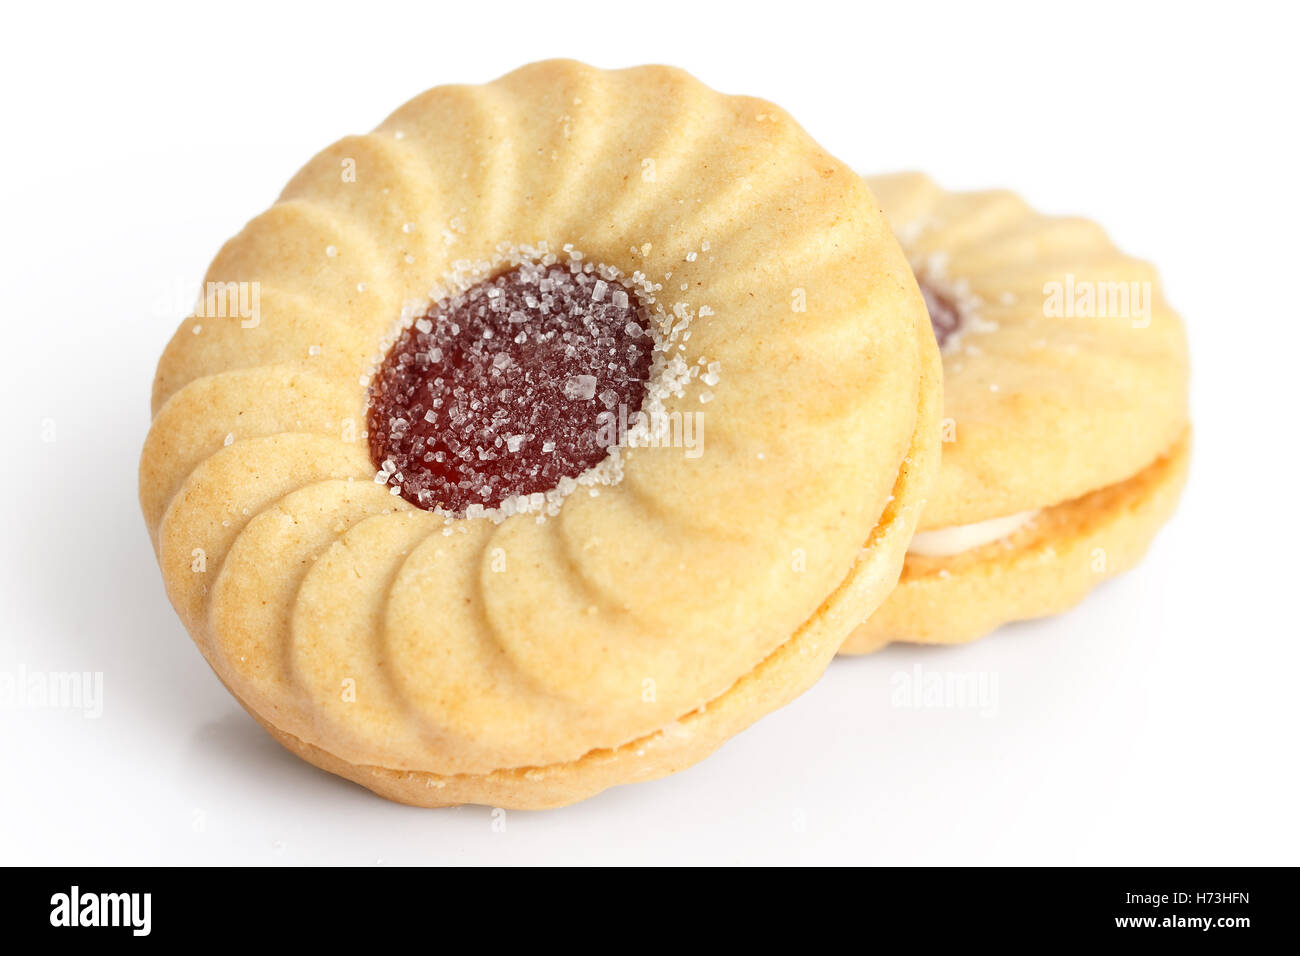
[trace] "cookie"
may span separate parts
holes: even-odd
[[[1190,432],[1187,404],[1187,350],[1182,322],[1166,302],[1153,267],[1118,251],[1099,226],[1084,219],[1043,216],[1009,191],[948,193],[919,173],[868,178],[918,277],[942,354],[944,377],[944,432],[939,475],[926,501],[897,589],[845,643],[845,653],[865,653],[892,641],[949,644],[978,638],[1006,622],[1055,614],[1076,604],[1100,581],[1134,566],[1175,507],[1187,472]]]
[[[371,134],[343,139],[307,163],[272,206],[223,247],[206,274],[203,300],[166,347],[154,381],[154,417],[140,465],[140,498],[170,599],[194,641],[230,692],[283,745],[310,762],[405,804],[552,807],[686,767],[813,683],[849,632],[893,587],[938,459],[940,363],[913,273],[863,181],[817,146],[784,111],[760,100],[718,94],[680,71],[659,66],[607,72],[563,60],[529,65],[488,85],[437,87],[399,108]]]

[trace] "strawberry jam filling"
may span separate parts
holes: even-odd
[[[961,314],[956,304],[947,296],[939,292],[922,280],[917,280],[924,299],[938,346],[942,349],[947,341],[957,330],[961,324]]]
[[[516,496],[546,493],[599,463],[608,453],[608,429],[602,429],[597,417],[625,406],[629,416],[639,411],[646,394],[654,346],[650,314],[629,288],[574,266],[525,263],[440,302],[401,333],[372,380],[368,416],[369,447],[381,480],[418,507],[461,513],[475,505],[491,509]]]

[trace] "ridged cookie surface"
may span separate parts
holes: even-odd
[[[1183,323],[1165,300],[1155,268],[1118,250],[1099,226],[1085,219],[1043,215],[1008,191],[948,192],[919,172],[867,178],[919,276],[961,302],[974,316],[943,350],[946,431],[939,477],[926,502],[922,530],[961,525],[1061,503],[1135,475],[1171,449],[1187,426],[1187,349]]]

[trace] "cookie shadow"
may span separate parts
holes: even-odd
[[[313,766],[284,748],[249,715],[237,707],[226,714],[202,724],[193,733],[189,743],[188,757],[196,771],[225,778],[243,778],[282,794],[296,792],[301,788],[311,788],[336,796],[350,795],[361,798],[379,799],[358,785]]]

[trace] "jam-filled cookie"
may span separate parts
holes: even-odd
[[[1008,191],[948,193],[919,173],[868,178],[917,275],[942,352],[945,418],[940,470],[911,543],[899,587],[846,642],[845,652],[864,653],[891,641],[955,643],[979,637],[1005,622],[1053,614],[1074,605],[1099,581],[1134,566],[1176,505],[1188,463],[1187,356],[1183,324],[1164,299],[1155,270],[1117,250],[1099,226],[1083,219],[1043,216]]]
[[[206,274],[205,299],[165,348],[154,383],[154,419],[141,462],[140,495],[171,602],[226,687],[277,740],[307,760],[397,801],[428,806],[475,802],[511,807],[550,807],[686,767],[814,682],[848,633],[893,587],[938,455],[940,370],[922,299],[907,263],[862,179],[819,148],[782,110],[760,100],[717,94],[678,70],[654,66],[606,73],[572,62],[540,62],[483,86],[440,86],[403,105],[373,132],[331,145],[293,178],[277,202],[225,245]]]

